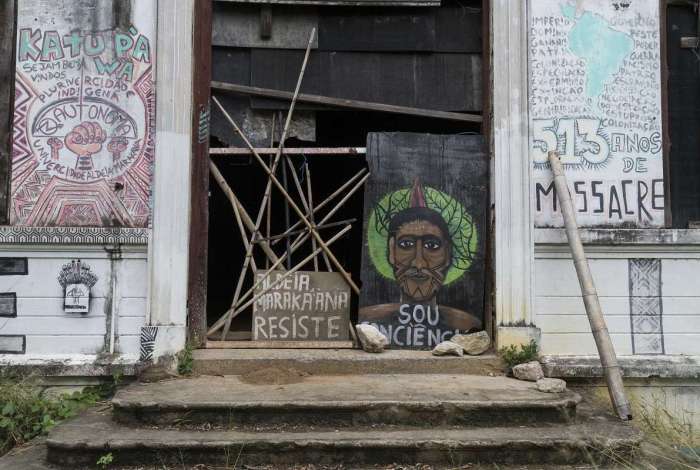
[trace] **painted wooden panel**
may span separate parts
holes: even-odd
[[[306,71],[301,92],[342,98],[449,111],[479,111],[481,107],[481,56],[476,54],[416,54],[363,52],[328,52],[322,51],[311,55]],[[303,56],[303,51],[258,49],[251,52],[251,84],[255,86],[290,91],[294,89]]]
[[[588,0],[584,2],[564,2],[560,0],[530,0],[529,61],[530,156],[534,166],[533,190],[536,226],[563,226],[561,214],[557,206],[547,156],[548,151],[559,150],[567,173],[570,191],[574,198],[579,224],[585,226],[619,226],[658,227],[664,225],[664,194],[661,86],[659,0],[636,0],[632,2],[611,2],[607,0]]]
[[[154,155],[155,94],[153,76],[155,37],[154,0],[136,2],[56,0],[49,6],[29,0],[19,0],[12,172],[12,206],[10,217],[12,224],[34,226],[112,226],[145,227],[149,224],[150,210],[151,178]]]
[[[413,134],[409,133],[369,133],[367,144],[367,155],[371,176],[365,189],[364,242],[359,321],[375,324],[390,337],[393,347],[430,348],[460,330],[483,329],[484,273],[484,242],[486,231],[488,165],[482,136]]]
[[[570,259],[535,259],[535,295],[540,296],[557,296],[580,297],[581,293],[579,284],[573,264]],[[628,267],[626,259],[591,259],[589,262],[593,278],[600,296],[629,296],[629,286]]]
[[[138,357],[140,353],[140,335],[121,335],[117,338],[116,349],[120,354],[129,356],[134,357]]]
[[[119,317],[145,317],[147,310],[147,298],[129,297],[120,297],[118,305]]]
[[[80,314],[66,314],[63,309],[64,301],[63,295],[60,297],[18,297],[17,302],[17,307],[19,314],[23,317],[56,317],[56,318],[80,316]],[[88,315],[91,317],[105,317],[105,298],[92,296],[90,303],[90,311]],[[26,332],[31,334],[31,331]]]
[[[77,334],[82,335],[104,335],[106,331],[106,317],[103,315],[96,316],[88,315],[83,316],[79,315],[65,315],[62,317],[53,315],[49,316],[28,316],[30,317],[19,316],[6,322],[0,333],[7,334],[48,335],[73,335]]]
[[[545,355],[596,355],[597,351],[592,333],[542,333],[540,352]],[[632,355],[631,335],[627,334],[610,334],[617,355]]]
[[[588,333],[591,331],[587,315],[568,315],[564,314],[562,315],[539,315],[537,318],[537,326],[542,329],[542,333]],[[694,332],[700,334],[700,315],[669,315],[664,313],[663,318],[663,325],[664,335]],[[611,333],[625,333],[630,334],[632,330],[629,314],[625,315],[616,315],[605,312],[605,317],[608,328]]]
[[[317,32],[311,48],[317,49],[320,35],[318,29],[318,15],[315,7],[304,8],[278,5],[272,8],[272,26],[269,38],[262,38],[260,29],[261,7],[251,5],[231,4],[215,2],[213,7],[212,42],[213,46],[221,46],[243,48],[257,48],[306,49],[312,28],[316,28]]]
[[[30,275],[24,276],[12,276],[0,277],[0,291],[11,291],[16,292],[18,297],[49,297],[56,298],[63,297],[63,290],[57,279],[62,267],[67,263],[71,263],[71,258],[65,259],[29,258],[29,265]],[[92,289],[92,297],[106,297],[109,288],[110,268],[109,261],[105,259],[91,259],[83,264],[89,266],[91,271],[97,276],[98,280]]]

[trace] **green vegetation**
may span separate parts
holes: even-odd
[[[180,375],[187,376],[193,374],[193,352],[194,348],[189,342],[182,351],[177,355],[178,363],[177,370]]]
[[[108,468],[113,462],[114,461],[114,457],[112,453],[111,452],[101,456],[97,461],[96,464],[99,468],[103,469],[103,470]]]
[[[26,442],[37,436],[45,434],[59,421],[72,417],[80,411],[103,399],[106,393],[110,392],[112,387],[93,387],[80,392],[55,398],[44,396],[41,387],[37,386],[33,377],[23,377],[0,375],[0,455],[4,454],[15,446]]]
[[[525,363],[539,359],[538,356],[539,347],[535,340],[531,340],[529,344],[516,346],[514,345],[509,345],[498,350],[498,353],[509,369],[510,369],[516,365]]]

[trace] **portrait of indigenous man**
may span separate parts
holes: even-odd
[[[393,345],[413,348],[432,347],[457,333],[482,328],[482,322],[478,317],[455,306],[440,304],[440,293],[446,286],[455,282],[466,272],[470,265],[477,247],[476,231],[470,216],[459,202],[447,195],[432,188],[423,187],[417,178],[411,188],[397,191],[384,197],[370,215],[367,238],[370,257],[375,267],[383,276],[394,280],[400,291],[398,302],[360,307],[359,317],[361,322],[374,324],[388,337]]]

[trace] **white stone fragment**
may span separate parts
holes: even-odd
[[[491,343],[491,339],[486,331],[480,331],[480,332],[469,334],[458,334],[453,336],[449,341],[459,344],[468,355],[480,355],[489,349]]]
[[[536,381],[536,386],[539,391],[549,393],[560,393],[566,391],[566,382],[563,380],[555,378],[544,378]]]
[[[538,361],[532,361],[527,363],[517,365],[513,367],[513,374],[515,378],[522,380],[535,382],[545,377],[541,366]]]
[[[356,327],[357,334],[364,351],[372,353],[381,353],[389,343],[388,339],[374,326],[366,324],[358,324]]]
[[[451,341],[444,341],[439,344],[433,349],[432,354],[436,356],[453,355],[462,357],[464,353],[462,347],[458,344]]]

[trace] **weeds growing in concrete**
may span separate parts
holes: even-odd
[[[525,345],[510,345],[499,349],[498,353],[508,368],[510,369],[516,365],[533,361],[538,359],[539,347],[535,340],[531,340],[529,344]]]
[[[182,351],[177,355],[178,363],[177,370],[180,375],[187,376],[191,375],[193,372],[193,353],[194,347],[188,343]]]
[[[48,397],[42,394],[42,387],[38,386],[34,377],[23,377],[3,375],[0,378],[0,456],[17,445],[22,444],[40,435],[45,434],[59,421],[73,416],[81,410],[95,403],[102,398],[101,390],[97,388],[90,388],[83,391],[55,398]]]

